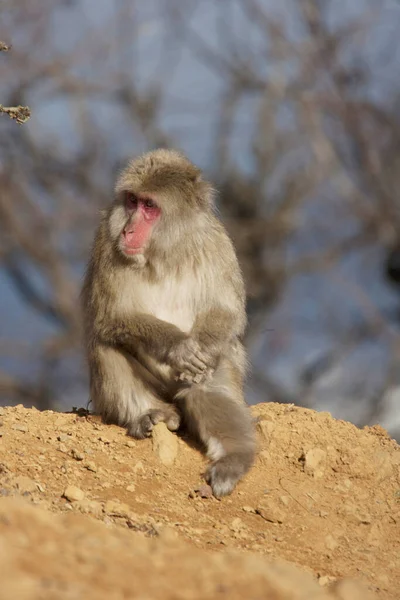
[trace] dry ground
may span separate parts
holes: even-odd
[[[398,600],[400,587],[400,447],[378,426],[361,430],[326,414],[279,404],[265,404],[252,408],[257,421],[259,452],[254,468],[229,498],[220,501],[210,497],[201,477],[206,463],[198,452],[159,424],[153,440],[132,441],[121,428],[101,424],[96,417],[44,412],[18,407],[0,408],[0,600],[27,599],[152,599],[359,600],[370,598]]]

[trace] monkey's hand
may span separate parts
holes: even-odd
[[[187,337],[173,345],[170,349],[167,358],[167,362],[178,375],[176,379],[192,383],[199,383],[208,376],[210,367],[209,358],[206,353],[202,351],[200,344],[191,338]]]

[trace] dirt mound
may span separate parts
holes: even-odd
[[[156,426],[155,440],[132,441],[121,428],[101,424],[97,418],[15,407],[0,409],[0,553],[2,578],[0,598],[141,598],[196,598],[346,599],[367,598],[365,590],[357,592],[352,583],[338,581],[347,577],[358,580],[377,598],[397,600],[400,583],[398,560],[400,553],[400,448],[379,426],[360,430],[348,423],[334,420],[329,414],[284,405],[270,404],[257,406],[252,410],[258,421],[259,454],[254,468],[229,498],[220,501],[210,497],[208,488],[201,483],[205,460],[184,441],[169,433],[162,424]],[[22,507],[17,496],[26,496]],[[44,511],[27,505],[37,503]],[[49,512],[65,513],[57,517]]]

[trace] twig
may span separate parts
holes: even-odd
[[[22,124],[26,122],[30,118],[31,114],[29,107],[25,106],[9,107],[5,107],[0,104],[0,113],[8,114],[11,119],[15,120],[18,124]]]

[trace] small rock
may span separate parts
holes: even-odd
[[[69,485],[64,491],[63,493],[63,497],[64,497],[71,502],[75,502],[83,500],[83,499],[85,495],[83,491],[79,488],[73,485]]]
[[[248,506],[243,506],[242,509],[244,512],[250,513],[254,513],[254,514],[256,513],[256,509],[252,508],[254,507]]]
[[[99,441],[103,442],[105,444],[110,444],[111,442],[111,440],[104,436],[99,436]]]
[[[33,480],[26,476],[19,476],[14,479],[14,483],[19,491],[19,492],[23,494],[26,493],[30,493],[34,492],[38,490],[38,486],[37,485]]]
[[[133,484],[131,484],[127,486],[126,489],[129,492],[134,492],[136,490],[136,486]]]
[[[99,502],[84,498],[76,503],[76,508],[82,512],[86,514],[90,514],[98,518],[103,515],[103,511],[102,504]]]
[[[125,517],[129,517],[131,510],[127,504],[121,503],[117,500],[108,500],[105,504],[104,509],[105,513],[110,516]]]
[[[96,464],[92,461],[87,461],[84,465],[84,467],[88,470],[92,472],[97,472],[97,468]]]
[[[190,495],[190,497],[194,497],[196,496],[204,499],[208,499],[213,498],[213,494],[211,486],[207,484],[203,484],[194,490],[194,494]]]
[[[17,424],[12,425],[12,429],[18,431],[25,433],[28,432],[28,428],[26,425],[20,424],[17,423]]]
[[[325,469],[326,458],[327,454],[325,450],[318,448],[313,448],[306,452],[300,459],[304,462],[304,471],[309,474],[315,477],[315,478],[319,478],[323,476]]]
[[[320,576],[318,580],[319,585],[323,587],[327,586],[331,584],[336,581],[336,578],[332,576],[324,575],[326,576]]]
[[[178,444],[176,435],[172,434],[164,423],[158,423],[153,430],[152,436],[153,450],[158,456],[161,462],[166,466],[172,466],[176,459],[178,452]]]
[[[71,448],[71,455],[74,459],[78,461],[82,461],[85,457],[83,453],[73,448],[72,450]]]
[[[145,472],[145,468],[142,462],[143,461],[139,461],[134,465],[133,469],[132,469],[135,474],[141,472],[139,473],[143,473]]]
[[[132,448],[136,447],[136,445],[134,441],[132,440],[128,440],[125,444],[127,447]]]
[[[275,503],[271,500],[270,502],[266,502],[256,508],[256,513],[260,515],[264,519],[272,523],[281,523],[285,520],[285,516],[283,511],[275,505]]]
[[[71,438],[67,435],[65,434],[61,434],[57,437],[58,441],[63,442],[63,443],[68,441]]]
[[[231,530],[235,532],[238,532],[244,529],[246,529],[246,527],[242,520],[239,518],[234,518],[231,524]]]

